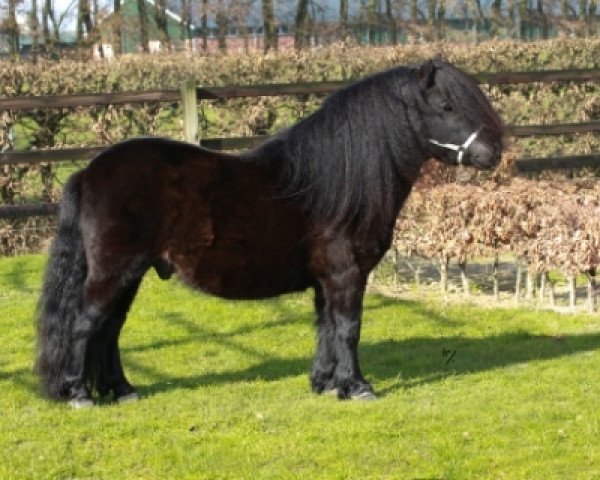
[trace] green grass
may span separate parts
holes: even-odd
[[[363,370],[381,396],[377,402],[343,402],[310,394],[307,376],[314,344],[311,294],[293,295],[266,302],[227,302],[197,294],[173,281],[161,283],[153,273],[147,276],[121,337],[124,365],[143,400],[123,405],[104,403],[91,410],[77,410],[40,398],[32,366],[34,354],[34,312],[44,258],[37,255],[0,260],[1,339],[0,356],[0,479],[125,478],[313,478],[317,479],[378,478],[597,478],[600,473],[600,352],[600,318],[596,316],[570,316],[522,310],[497,310],[402,301],[371,295],[366,299],[361,354]]]

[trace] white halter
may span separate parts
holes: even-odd
[[[465,142],[461,145],[450,143],[442,143],[438,141],[433,139],[429,139],[429,142],[440,147],[444,148],[458,152],[457,155],[457,164],[462,166],[462,160],[465,152],[470,146],[477,137],[481,129],[478,129],[469,136]]]

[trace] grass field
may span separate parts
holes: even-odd
[[[161,282],[153,273],[147,276],[121,337],[125,368],[142,397],[140,402],[121,405],[103,403],[93,409],[77,410],[41,399],[32,367],[34,352],[34,311],[45,257],[27,256],[0,260],[1,345],[0,350],[0,479],[241,478],[301,478],[305,479],[392,478],[597,478],[600,474],[600,316],[562,316],[555,313],[411,302],[371,295],[366,299],[361,354],[363,370],[381,396],[377,402],[343,402],[309,393],[308,376],[314,341],[311,294],[293,295],[270,301],[233,303],[199,295],[173,281]]]

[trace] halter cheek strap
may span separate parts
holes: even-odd
[[[477,130],[472,133],[462,145],[459,145],[451,143],[442,143],[436,140],[432,139],[428,139],[430,143],[438,146],[444,148],[457,152],[457,164],[462,166],[462,160],[465,152],[470,146],[477,137],[480,131],[481,130]]]

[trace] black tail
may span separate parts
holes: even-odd
[[[41,296],[38,306],[38,350],[36,368],[40,376],[44,393],[52,398],[59,399],[67,395],[66,372],[70,358],[70,349],[73,327],[81,309],[83,286],[87,271],[82,239],[79,223],[80,187],[80,174],[75,174],[67,182],[59,208],[58,230],[52,244]]]

